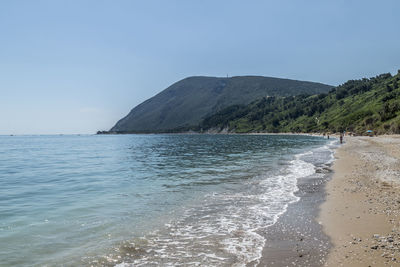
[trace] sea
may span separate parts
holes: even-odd
[[[299,197],[295,195],[299,179],[325,175],[333,159],[333,150],[338,142],[320,137],[300,135],[220,135],[186,134],[151,134],[147,135],[72,135],[0,136],[0,266],[247,266],[257,266],[266,241],[264,234],[286,210],[289,204],[298,201]]]

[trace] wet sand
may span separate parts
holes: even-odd
[[[319,206],[324,202],[326,194],[324,189],[326,182],[332,174],[326,173],[325,177],[321,178],[313,178],[299,179],[298,183],[299,191],[295,194],[301,198],[298,202],[293,203],[289,205],[287,211],[278,219],[277,223],[267,229],[264,235],[266,239],[266,244],[263,251],[262,257],[258,266],[321,266],[325,263],[325,259],[331,245],[328,236],[324,233],[321,225],[317,222],[316,218],[319,212]]]
[[[344,143],[335,153],[335,161],[332,167],[333,171],[331,178],[318,178],[310,180],[299,180],[299,191],[295,194],[301,197],[300,201],[289,205],[287,212],[280,218],[276,224],[268,228],[264,234],[267,240],[259,266],[390,266],[400,266],[400,135],[374,137],[345,137]]]
[[[333,246],[329,253],[324,266],[400,266],[400,191],[399,187],[400,175],[400,136],[383,136],[381,137],[346,137],[344,145],[337,150],[335,162],[333,168],[335,173],[332,180],[328,182],[326,188],[327,200],[321,207],[321,212],[318,219],[322,224],[324,232],[331,238]]]

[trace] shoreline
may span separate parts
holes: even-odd
[[[321,211],[317,219],[322,224],[324,233],[330,237],[332,243],[332,247],[327,256],[325,266],[389,266],[398,265],[400,261],[400,227],[399,223],[400,213],[400,136],[393,136],[365,137],[345,137],[345,144],[336,151],[333,167],[334,173],[333,177],[326,185],[326,200],[321,206]]]
[[[313,175],[296,180],[298,189],[295,193],[299,200],[289,204],[285,211],[278,219],[275,224],[268,227],[262,234],[266,240],[258,266],[323,266],[331,245],[329,236],[324,233],[322,226],[316,219],[319,213],[319,207],[326,199],[325,184],[332,178],[331,162],[315,165],[316,171]],[[253,266],[251,263],[246,266]],[[334,149],[332,147],[326,149]]]
[[[310,181],[299,179],[298,183],[299,191],[295,193],[301,199],[297,202],[289,204],[287,210],[278,220],[275,224],[266,229],[264,236],[267,240],[258,266],[381,266],[395,266],[400,265],[400,135],[384,135],[377,137],[354,137],[346,136],[343,144],[333,151],[335,158],[331,167],[332,172],[327,177]]]
[[[279,218],[275,224],[267,228],[264,234],[266,241],[258,266],[323,266],[326,257],[331,245],[329,237],[323,232],[323,228],[315,219],[318,214],[320,205],[325,201],[326,195],[324,187],[329,176],[322,178],[314,178],[301,180],[297,181],[299,190],[294,194],[300,197],[299,201],[289,204],[285,213]]]

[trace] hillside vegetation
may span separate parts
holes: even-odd
[[[290,96],[286,97],[264,97],[246,105],[232,105],[203,120],[196,130],[205,132],[211,129],[215,131],[227,130],[231,132],[243,133],[256,132],[333,132],[348,131],[363,134],[368,130],[372,130],[378,133],[400,133],[400,69],[398,74],[394,76],[388,73],[377,76],[369,79],[351,80],[333,89],[328,94]]]
[[[231,105],[246,105],[258,99],[265,97],[282,97],[303,94],[316,94],[330,91],[332,87],[324,84],[302,81],[256,76],[239,76],[228,78],[204,77],[190,77],[177,82],[155,96],[149,99],[137,106],[124,118],[119,121],[110,131],[117,133],[147,133],[177,131],[183,130],[198,125],[204,118],[213,114]]]

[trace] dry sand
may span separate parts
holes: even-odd
[[[330,237],[333,247],[328,255],[325,266],[400,266],[400,140],[400,136],[383,136],[381,137],[345,137],[345,144],[337,150],[335,155],[337,159],[334,164],[334,176],[326,185],[327,200],[322,205],[318,220],[322,224],[324,232]]]

